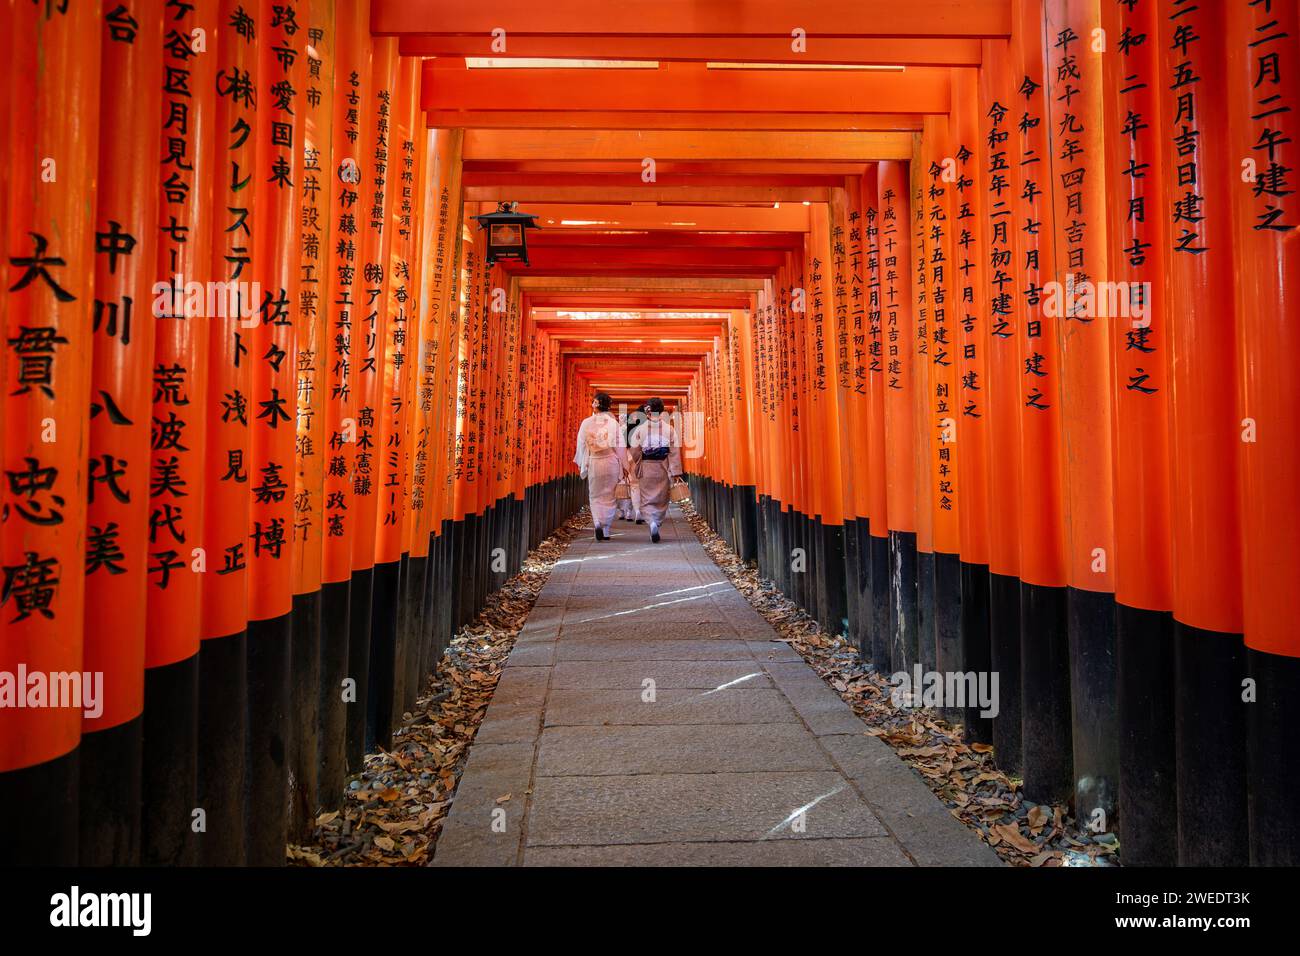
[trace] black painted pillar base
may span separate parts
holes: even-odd
[[[423,576],[420,588],[420,613],[416,637],[419,651],[416,663],[416,700],[426,692],[428,678],[434,668],[436,660],[435,648],[438,589],[437,591],[438,556],[436,539],[430,536],[427,558],[423,560]]]
[[[956,554],[935,552],[933,556],[934,592],[935,670],[945,675],[945,687],[948,673],[963,673],[969,669],[962,657],[962,577],[960,557]],[[965,708],[950,700],[948,706],[940,707],[940,715],[952,725],[965,723]],[[967,684],[967,693],[972,688]],[[977,680],[974,687],[978,689]]]
[[[1241,635],[1207,631],[1175,621],[1177,783],[1179,864],[1185,866],[1245,866],[1249,860],[1249,839],[1247,785],[1247,712],[1258,703],[1246,704],[1242,698],[1246,674],[1245,651]]]
[[[870,563],[870,657],[872,670],[886,675],[891,672],[890,613],[891,609],[890,568],[890,538],[886,535],[875,536],[868,527]]]
[[[917,594],[918,654],[917,659],[921,665],[923,673],[938,670],[935,606],[935,556],[933,551],[918,550],[916,556]]]
[[[1020,582],[1018,577],[989,571],[989,639],[992,670],[998,674],[999,696],[998,714],[992,722],[994,764],[1002,771],[1013,776],[1022,776],[1024,764],[1023,750],[1022,673],[1020,622]]]
[[[919,613],[917,587],[917,548],[915,532],[891,531],[889,533],[889,636],[890,646],[889,663],[890,673],[905,672],[911,674],[913,664],[919,660]]]
[[[1176,679],[1173,614],[1116,604],[1117,635],[1116,666],[1118,697],[1119,803],[1121,814],[1118,826],[1125,866],[1172,866],[1177,864],[1177,784],[1175,739]]]
[[[861,653],[862,617],[860,580],[863,563],[860,545],[859,521],[853,518],[846,518],[843,524],[843,551],[845,610],[846,621],[845,632],[846,639]]]
[[[78,865],[79,807],[78,793],[80,760],[78,748],[68,754],[28,767],[0,773],[0,807],[7,822],[0,843],[0,866],[74,866]]]
[[[393,706],[394,678],[400,574],[400,561],[374,564],[373,596],[370,637],[369,687],[367,694],[366,752],[374,752],[377,747],[390,749],[393,720]]]
[[[374,573],[372,568],[352,572],[350,593],[348,669],[346,679],[350,681],[348,688],[351,699],[346,702],[346,766],[348,775],[360,773],[364,766],[368,710],[371,627]]]
[[[199,654],[187,659],[145,671],[144,704],[142,719],[142,779],[141,862],[145,865],[188,866],[198,863],[198,844],[204,835],[195,832],[195,809],[200,807],[198,800],[198,736],[200,677]],[[203,824],[210,829],[210,821],[205,810]]]
[[[443,527],[437,598],[437,623],[438,633],[434,656],[435,664],[449,645],[454,632],[453,624],[454,606],[453,584],[454,578],[453,564],[455,556],[454,541],[456,531],[455,522],[444,519]]]
[[[488,560],[490,525],[492,515],[491,508],[487,506],[481,514],[475,516],[474,533],[470,555],[465,570],[471,599],[466,609],[467,615],[464,624],[472,622],[482,605],[486,568]]]
[[[309,842],[319,805],[317,798],[320,786],[319,724],[320,720],[322,594],[318,590],[293,596],[289,714],[291,754],[289,765],[289,806],[288,831],[291,843]]]
[[[449,568],[450,580],[449,592],[452,597],[452,616],[450,622],[450,633],[453,637],[461,629],[465,603],[469,600],[468,591],[463,579],[464,569],[469,553],[469,541],[472,531],[467,518],[456,519],[454,526],[454,551]]]
[[[292,726],[290,719],[290,669],[292,654],[292,612],[272,619],[248,622],[248,654],[249,746],[248,865],[283,867],[288,833],[289,766]]]
[[[247,740],[248,725],[247,634],[242,632],[231,636],[202,640],[198,657],[197,806],[205,812],[205,830],[196,836],[198,862],[205,866],[243,866],[247,859],[247,803],[248,799]]]
[[[822,561],[817,576],[823,628],[830,634],[842,635],[847,633],[848,615],[846,583],[849,574],[846,564],[846,529],[844,525],[836,524],[826,525],[818,518],[817,527],[820,534],[820,549]]]
[[[1116,662],[1115,603],[1113,594],[1069,588],[1067,592],[1068,623],[1071,663],[1071,698],[1073,718],[1073,755],[1075,782],[1075,811],[1077,819],[1093,825],[1093,829],[1114,830],[1118,813],[1119,781],[1119,737]]]
[[[804,556],[804,571],[795,576],[795,589],[798,596],[796,600],[801,607],[815,617],[815,577],[817,570],[817,555],[816,540],[811,520],[801,512],[795,510],[793,514],[796,524],[797,544]]]
[[[752,485],[738,486],[741,545],[737,552],[743,562],[750,563],[757,560],[758,548],[757,528],[758,516],[756,487]]]
[[[438,583],[433,602],[434,612],[434,626],[437,630],[433,647],[433,662],[435,667],[442,657],[442,653],[451,642],[451,609],[452,605],[451,582],[452,537],[456,525],[448,520],[443,520],[441,533],[438,537]]]
[[[849,533],[853,535],[856,549],[855,566],[850,572],[850,578],[845,588],[854,595],[855,610],[851,610],[850,638],[858,649],[861,659],[865,662],[870,659],[873,612],[871,584],[871,539],[869,531],[869,518],[857,517],[852,523],[851,531],[846,525],[846,547]]]
[[[983,716],[989,709],[999,713],[1003,694],[1000,677],[995,686],[990,643],[989,620],[990,585],[988,565],[960,562],[960,588],[961,594],[960,635],[962,670],[975,675],[977,683],[982,674],[992,696],[991,706],[988,710],[969,700],[962,716],[966,743],[993,744],[993,716]]]
[[[1256,701],[1248,706],[1248,754],[1250,773],[1250,861],[1253,866],[1300,866],[1300,747],[1296,730],[1300,723],[1300,658],[1277,655],[1246,649],[1247,672],[1255,681]]]
[[[791,597],[790,567],[791,553],[793,545],[791,511],[780,502],[774,500],[772,504],[773,510],[773,525],[776,531],[773,542],[772,555],[772,577],[781,591]]]
[[[351,581],[344,581],[322,584],[321,593],[320,661],[321,671],[318,704],[318,751],[320,768],[316,801],[324,811],[337,810],[342,804],[347,772],[346,744],[347,740],[347,705],[343,699],[343,684],[348,668]]]
[[[81,776],[79,826],[79,861],[82,866],[123,866],[138,865],[140,858],[142,743],[143,717],[137,717],[116,726],[83,735],[80,746]]]
[[[402,553],[397,561],[398,571],[395,602],[396,609],[393,651],[393,672],[390,707],[390,735],[403,719],[408,682],[409,656],[411,652],[412,616],[410,560],[409,553]]]
[[[1022,731],[1024,796],[1036,803],[1068,803],[1074,795],[1069,642],[1067,628],[1067,600],[1065,588],[1030,584],[1022,581],[1020,591],[1020,635],[1022,670]]]
[[[423,633],[426,579],[428,558],[407,556],[403,571],[405,586],[403,590],[406,607],[405,630],[405,646],[401,661],[403,666],[402,693],[400,699],[400,709],[394,708],[400,716],[413,710],[417,699],[424,689],[423,650]]]

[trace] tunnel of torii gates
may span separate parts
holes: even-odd
[[[879,671],[996,672],[1000,714],[950,713],[1037,802],[1072,801],[1079,822],[1119,826],[1127,864],[1296,863],[1299,851],[1300,509],[1296,506],[1300,263],[1300,22],[1291,0],[862,0],[852,2],[517,0],[0,0],[0,217],[4,230],[3,598],[0,602],[0,858],[25,862],[279,864],[319,809],[335,807],[365,752],[386,744],[451,637],[587,495],[572,463],[575,432],[597,389],[630,406],[659,394],[683,422],[694,505],[736,550]],[[504,200],[538,216],[528,264],[485,261],[484,235],[471,218]],[[70,673],[103,674],[96,707],[66,701]]]

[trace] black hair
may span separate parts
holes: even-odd
[[[658,414],[664,412],[664,404],[661,398],[656,397],[651,399],[646,403],[646,407],[649,412],[653,414]]]
[[[595,392],[594,399],[600,412],[609,412],[612,402],[610,395],[603,392]]]

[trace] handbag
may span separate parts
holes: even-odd
[[[669,494],[670,500],[675,502],[689,499],[691,495],[689,486],[684,480],[675,480],[670,484]]]
[[[614,495],[616,500],[631,500],[631,492],[630,485],[626,479],[619,481],[615,488]]]

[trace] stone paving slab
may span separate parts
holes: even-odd
[[[838,772],[677,774],[575,777],[539,777],[535,780],[526,845],[605,845],[672,842],[760,841],[781,839],[867,837],[887,834],[878,818]],[[792,818],[804,807],[805,832],[795,831]]]
[[[736,634],[724,620],[704,621],[662,621],[633,623],[632,618],[613,618],[606,621],[585,621],[563,625],[562,636],[567,640],[575,641],[590,640],[608,640],[612,637],[633,641],[662,641],[679,640],[690,641],[719,640],[725,641],[744,640],[743,636]]]
[[[560,661],[552,670],[551,687],[555,689],[587,689],[628,688],[643,689],[645,680],[650,679],[658,689],[686,688],[708,690],[736,682],[746,687],[774,687],[771,677],[748,660],[732,661],[658,661]]]
[[[765,688],[737,688],[718,691],[700,691],[692,689],[658,689],[653,702],[644,701],[640,690],[580,689],[552,690],[545,714],[546,726],[579,725],[656,725],[793,723],[799,721],[796,713],[779,690]]]
[[[528,847],[524,856],[524,866],[640,867],[707,866],[715,867],[904,866],[913,866],[894,839],[887,837],[871,838],[775,840],[755,842],[713,842],[621,845],[616,846]]]
[[[820,771],[835,769],[829,756],[811,740],[807,730],[796,722],[721,726],[546,726],[540,738],[536,773],[540,776],[565,776],[630,775],[634,774]]]
[[[617,528],[614,541],[575,540],[553,571],[510,655],[480,729],[437,846],[434,865],[660,866],[999,865],[998,857],[952,816],[921,779],[881,742],[730,584],[674,509],[656,546],[644,528]],[[646,700],[647,680],[653,682],[654,702]]]
[[[557,642],[556,655],[558,661],[700,661],[755,660],[748,643],[738,640],[648,640],[613,637],[595,639],[570,639]]]

